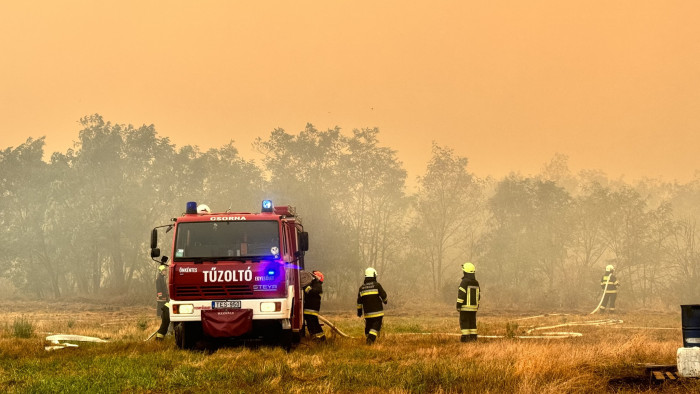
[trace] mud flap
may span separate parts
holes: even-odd
[[[213,310],[203,310],[201,313],[202,326],[204,334],[212,338],[234,337],[243,335],[251,331],[252,327],[253,313],[253,309],[217,309]]]

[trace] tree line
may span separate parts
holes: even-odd
[[[53,153],[49,161],[44,161],[44,138],[28,140],[22,145],[0,151],[0,232],[0,271],[4,288],[38,299],[65,297],[126,297],[147,302],[152,299],[155,264],[148,257],[149,231],[183,212],[187,200],[206,203],[215,211],[257,211],[262,198],[296,206],[311,240],[306,266],[323,271],[326,277],[325,299],[351,303],[365,267],[375,267],[395,306],[428,298],[453,303],[462,262],[475,262],[486,305],[517,308],[594,308],[601,291],[599,284],[605,265],[615,265],[621,284],[620,306],[639,308],[663,308],[685,303],[696,303],[700,297],[700,234],[695,230],[700,216],[700,175],[685,185],[647,178],[632,184],[591,169],[572,174],[563,155],[557,155],[535,175],[510,174],[500,179],[478,177],[470,171],[468,159],[457,155],[451,148],[434,144],[423,174],[417,177],[415,190],[407,189],[407,174],[394,149],[380,145],[378,128],[355,129],[349,135],[336,128],[322,131],[309,124],[295,135],[279,128],[253,142],[263,158],[259,163],[241,157],[233,142],[204,152],[195,146],[176,147],[168,138],[159,136],[153,125],[137,127],[107,122],[98,114],[83,118],[75,148]]]

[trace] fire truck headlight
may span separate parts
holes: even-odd
[[[281,302],[261,302],[260,305],[260,311],[263,312],[277,312],[281,310]]]
[[[194,310],[193,305],[191,304],[180,304],[178,305],[174,305],[173,308],[174,313],[183,314],[192,314]],[[179,308],[174,308],[177,306]]]

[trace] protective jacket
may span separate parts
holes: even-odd
[[[480,297],[480,289],[478,281],[475,278],[475,273],[465,273],[459,286],[456,307],[458,311],[471,311],[475,312],[478,310]]]
[[[387,304],[387,295],[382,286],[378,283],[374,277],[366,277],[363,284],[359,289],[357,299],[358,317],[364,311],[364,318],[371,318],[384,316],[383,309],[383,304]]]
[[[610,271],[606,271],[601,280],[601,288],[605,289],[606,283],[608,283],[607,288],[605,291],[606,294],[616,294],[619,283],[614,273]]]
[[[156,299],[157,302],[156,315],[162,319],[160,328],[157,335],[157,339],[162,339],[166,333],[170,324],[169,315],[169,294],[166,276],[159,272],[156,277],[156,292],[157,290]]]
[[[169,297],[168,288],[165,276],[159,273],[157,276],[156,282],[157,298],[157,302],[164,303],[168,301]]]
[[[320,310],[321,302],[322,287],[322,283],[318,279],[314,279],[311,283],[304,288],[305,295],[304,296],[304,314],[309,314],[318,315]]]

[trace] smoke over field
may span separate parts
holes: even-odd
[[[326,273],[324,300],[350,306],[364,269],[373,266],[398,307],[415,295],[436,301],[453,302],[463,262],[474,262],[487,307],[504,309],[541,308],[561,310],[594,308],[600,296],[600,280],[607,265],[613,265],[620,283],[619,306],[627,310],[675,310],[680,303],[696,303],[700,296],[700,255],[697,225],[700,213],[700,178],[683,184],[651,179],[631,183],[594,171],[570,172],[566,155],[556,155],[535,175],[512,174],[499,179],[478,177],[471,172],[468,158],[457,155],[450,147],[435,144],[423,173],[411,182],[393,148],[379,144],[379,129],[354,130],[349,133],[337,129],[319,130],[310,125],[296,135],[278,128],[254,144],[264,159],[258,162],[241,157],[233,143],[203,152],[193,145],[177,148],[151,126],[114,125],[96,114],[82,119],[77,148],[53,154],[46,163],[43,138],[0,151],[0,231],[4,240],[0,255],[1,297],[49,300],[75,298],[117,299],[122,304],[151,304],[156,264],[148,258],[149,230],[183,213],[187,200],[207,204],[216,212],[259,212],[262,199],[271,198],[276,205],[294,205],[312,241],[306,257],[307,267]],[[172,254],[164,236],[163,255]]]

